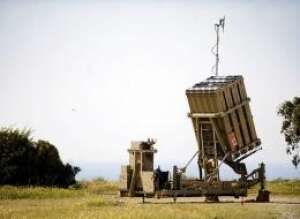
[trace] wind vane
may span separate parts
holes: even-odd
[[[217,40],[216,44],[212,47],[211,52],[215,55],[216,59],[216,63],[215,64],[212,68],[212,72],[216,74],[214,75],[218,76],[219,64],[219,30],[221,26],[222,29],[224,34],[225,19],[225,16],[218,21],[220,22],[215,24],[215,29],[217,36]],[[214,71],[215,68],[215,72]]]

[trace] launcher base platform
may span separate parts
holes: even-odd
[[[257,169],[253,170],[250,174],[242,175],[238,180],[222,181],[207,177],[206,179],[186,179],[181,169],[176,166],[173,167],[173,172],[171,180],[169,171],[161,171],[160,168],[153,170],[153,155],[158,151],[153,148],[154,142],[150,141],[141,142],[132,142],[132,148],[128,150],[130,154],[130,165],[122,166],[122,171],[120,183],[120,197],[149,197],[164,198],[171,197],[175,199],[179,197],[206,197],[206,201],[218,201],[218,196],[231,196],[236,198],[248,196],[248,189],[258,184],[260,185],[256,201],[261,202],[269,202],[269,192],[265,188],[265,166],[262,162]]]

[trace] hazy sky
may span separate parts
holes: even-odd
[[[64,161],[73,163],[88,162],[104,162],[127,163],[127,149],[130,141],[152,137],[158,140],[158,149],[157,162],[184,163],[197,149],[195,138],[190,120],[187,118],[188,106],[185,89],[212,75],[211,68],[214,63],[214,58],[210,51],[215,42],[215,34],[213,26],[220,17],[226,16],[225,34],[221,36],[220,54],[220,75],[242,74],[244,76],[258,135],[262,141],[263,150],[248,159],[251,164],[263,160],[267,163],[288,164],[289,160],[285,152],[284,140],[280,132],[280,118],[275,114],[280,102],[300,94],[299,54],[300,48],[299,14],[300,4],[296,1],[212,1],[159,1],[0,1],[0,126],[26,127],[34,129],[33,135],[36,140],[40,138],[48,140],[57,146]]]

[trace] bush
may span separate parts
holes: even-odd
[[[55,146],[48,142],[40,139],[38,142],[34,142],[30,136],[31,132],[30,130],[23,130],[7,128],[2,128],[0,131],[0,184],[21,185],[35,185],[52,186],[67,187],[76,182],[75,179],[76,174],[80,171],[80,167],[74,167],[69,164],[64,165],[61,160],[58,152]]]

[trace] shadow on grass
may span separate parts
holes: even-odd
[[[181,202],[177,200],[175,201],[177,202],[172,201],[168,202],[155,202],[144,200],[144,202],[137,203],[142,205],[145,204],[162,205],[179,204],[179,205],[192,204],[210,205],[227,204],[240,204],[242,205],[251,203],[252,204],[273,204],[292,205],[300,205],[300,202],[289,202],[279,201],[261,202],[257,202],[253,199],[249,199],[251,200],[245,200],[244,202],[232,201],[226,201],[214,202],[196,201],[187,201]]]

